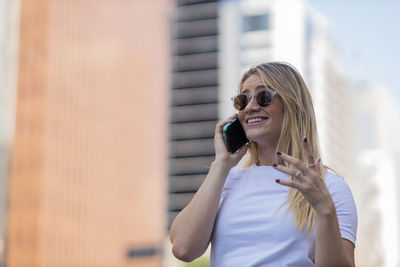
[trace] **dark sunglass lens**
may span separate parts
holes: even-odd
[[[272,100],[272,94],[268,91],[262,91],[257,94],[256,98],[258,105],[264,107],[270,104]]]
[[[238,110],[242,110],[246,107],[247,103],[247,96],[245,95],[239,95],[235,97],[234,102],[234,107]]]

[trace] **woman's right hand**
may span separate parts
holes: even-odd
[[[215,162],[219,162],[227,166],[229,169],[237,165],[242,158],[248,150],[248,146],[244,145],[240,150],[233,154],[230,154],[227,149],[225,145],[225,141],[224,140],[222,131],[224,126],[228,123],[232,122],[233,119],[237,118],[237,113],[235,113],[235,114],[229,117],[225,120],[220,122],[216,125],[215,132],[214,140],[215,156]]]
[[[237,117],[237,113],[216,125],[214,138],[215,160],[210,166],[208,174],[192,199],[189,203],[176,217],[171,225],[170,238],[172,245],[172,252],[178,259],[189,262],[202,255],[209,245],[211,239],[220,200],[222,190],[230,169],[236,165],[248,150],[247,146],[243,146],[238,152],[231,154],[227,151],[222,133],[223,127]]]

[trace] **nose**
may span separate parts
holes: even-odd
[[[253,95],[250,99],[250,101],[246,106],[244,110],[246,112],[258,111],[260,108],[256,101],[255,97]]]

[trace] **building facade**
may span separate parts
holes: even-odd
[[[2,162],[9,162],[1,172],[2,185],[7,184],[7,193],[2,195],[1,204],[5,206],[2,218],[5,222],[0,233],[5,240],[5,255],[0,259],[9,267],[62,266],[161,266],[161,249],[166,229],[168,108],[169,96],[169,1],[62,1],[22,1],[2,1],[2,14],[9,14],[10,7],[15,8],[17,24],[3,24],[4,17],[0,15],[2,22],[2,43],[12,32],[17,38],[17,55],[7,52],[16,59],[15,76],[9,73],[15,65],[2,60],[0,69],[1,77],[15,79],[15,83],[2,80],[1,95],[7,95],[10,107],[5,110],[3,104],[1,118],[13,122],[7,127],[1,128],[2,144]]]

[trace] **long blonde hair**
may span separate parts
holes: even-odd
[[[292,66],[286,63],[278,62],[271,62],[258,65],[251,68],[245,72],[239,86],[239,92],[241,92],[244,83],[252,74],[258,74],[264,82],[265,86],[270,85],[277,93],[281,98],[284,108],[284,117],[277,147],[277,151],[280,151],[299,159],[308,164],[305,152],[302,148],[302,141],[305,136],[311,146],[311,151],[315,160],[320,157],[318,138],[314,110],[311,95],[299,72]],[[289,187],[288,198],[284,204],[288,204],[287,212],[293,212],[295,224],[301,230],[307,226],[308,230],[312,231],[315,219],[315,212],[311,206],[297,189]],[[253,164],[259,164],[259,156],[257,143],[251,141],[245,164],[247,167]],[[326,168],[320,163],[321,177],[324,179]],[[285,162],[280,162],[290,168],[296,168]]]

